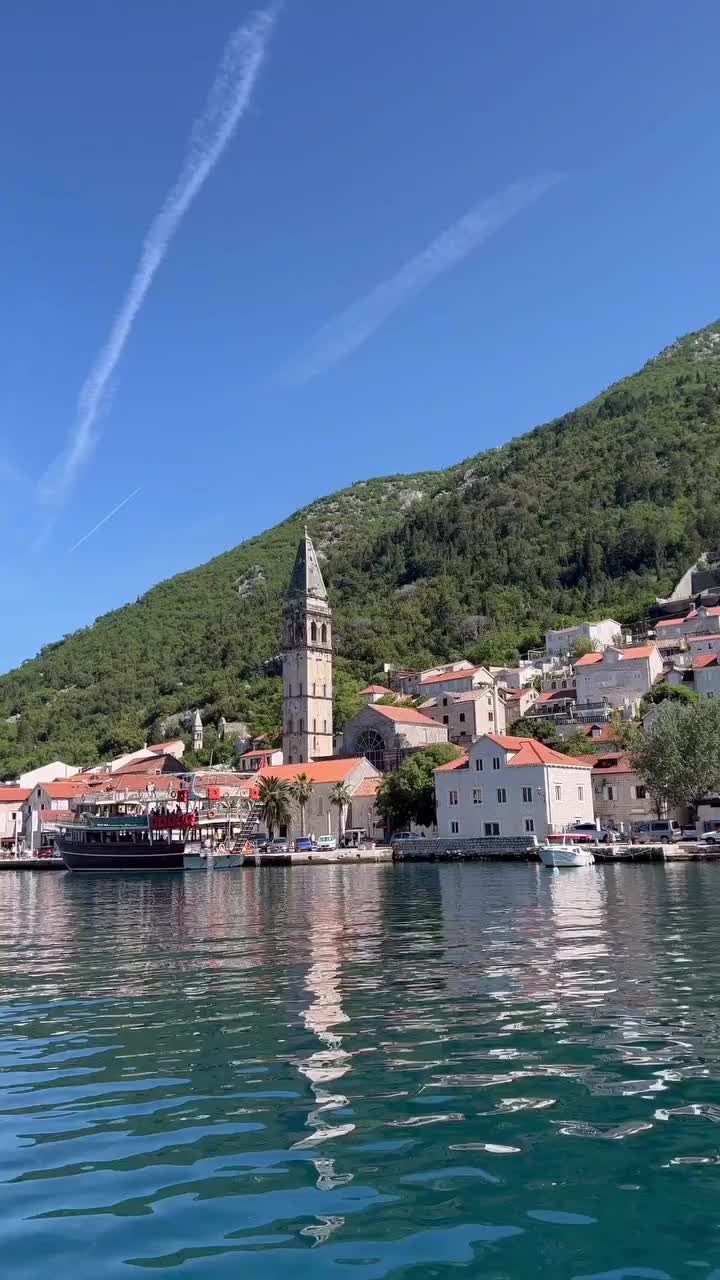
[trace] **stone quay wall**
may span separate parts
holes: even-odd
[[[431,838],[399,841],[393,844],[393,860],[401,861],[512,860],[535,861],[539,858],[535,837],[508,837],[496,836],[471,838]]]

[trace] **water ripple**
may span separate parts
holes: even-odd
[[[720,1147],[720,917],[715,909],[717,866],[592,867],[554,877],[532,866],[317,867],[183,878],[92,881],[60,874],[0,876],[0,1146],[2,1150],[3,1276],[46,1280],[49,1267],[76,1280],[120,1280],[138,1267],[205,1280],[240,1274],[272,1280],[292,1269],[301,1277],[451,1277],[459,1269],[494,1280],[675,1280],[696,1270],[720,1280],[720,1224],[715,1203]]]

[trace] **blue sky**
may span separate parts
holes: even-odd
[[[365,476],[445,466],[569,409],[637,366],[676,336],[720,317],[717,239],[720,9],[709,1],[641,0],[591,6],[556,0],[477,4],[477,0],[286,0],[238,131],[177,230],[132,328],[98,423],[96,445],[65,490],[47,485],[47,468],[66,448],[76,420],[77,401],[128,288],[146,233],[180,170],[192,123],[200,115],[229,33],[255,10],[241,0],[178,4],[173,0],[6,1],[0,55],[3,197],[0,207],[0,400],[1,670],[170,575],[225,550],[320,495]],[[287,376],[320,331],[397,272],[464,214],[510,187],[549,172],[561,179],[385,317],[352,351],[305,380]],[[76,551],[71,547],[139,485],[141,491]]]

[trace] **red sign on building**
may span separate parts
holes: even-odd
[[[185,829],[195,827],[198,821],[196,813],[182,813],[180,814],[154,814],[150,815],[150,825],[152,830]]]

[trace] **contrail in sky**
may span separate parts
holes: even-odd
[[[127,496],[105,516],[88,532],[75,543],[70,549],[69,554],[71,554],[84,543],[116,514],[140,492],[141,486],[138,486],[132,493]]]
[[[302,384],[328,369],[363,344],[390,315],[439,276],[465,258],[494,232],[560,180],[561,174],[547,173],[513,184],[475,206],[427,245],[425,249],[401,266],[398,271],[329,321],[299,353],[286,370],[283,381],[293,384]]]
[[[226,46],[203,113],[193,126],[186,156],[179,175],[147,233],[135,273],[111,328],[110,334],[80,392],[75,423],[66,452],[53,466],[43,482],[41,492],[46,499],[64,493],[92,449],[95,438],[94,427],[111,378],[123,353],[134,323],[155,275],[185,214],[223,154],[250,102],[277,16],[277,5],[256,14],[233,32]]]

